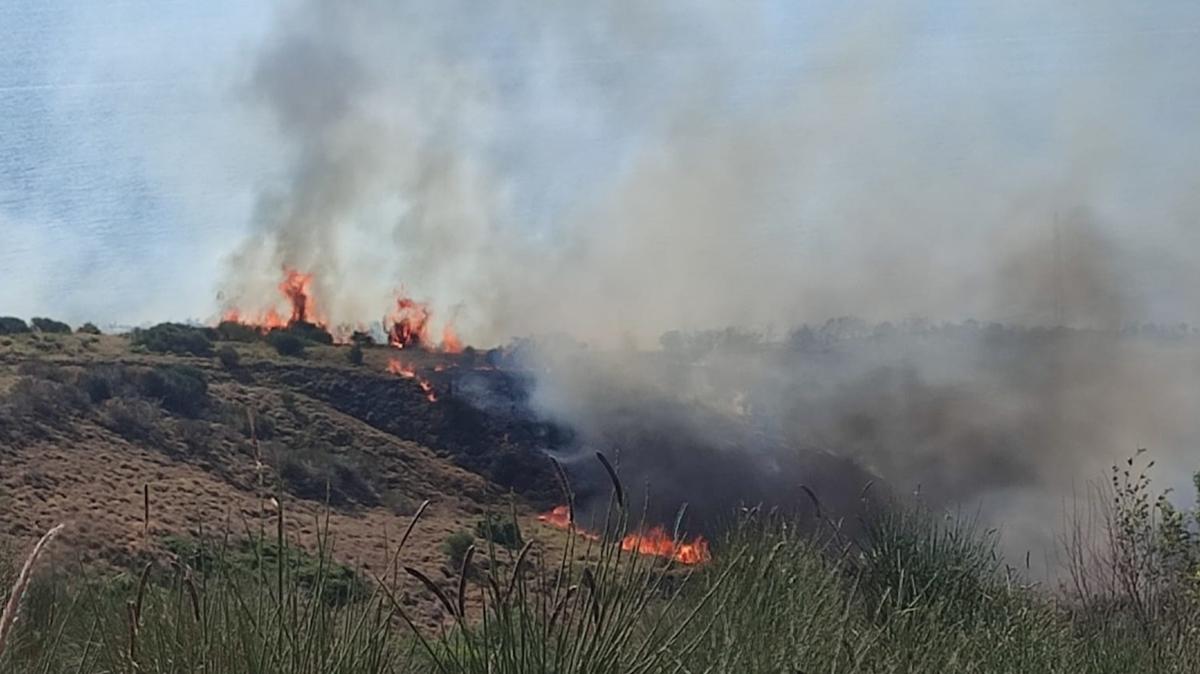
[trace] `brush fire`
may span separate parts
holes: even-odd
[[[623,538],[620,544],[622,550],[666,558],[685,565],[696,565],[710,561],[711,557],[708,541],[700,535],[690,540],[673,538],[663,526],[652,526],[647,530],[627,535]],[[591,540],[600,540],[599,535],[573,525],[569,507],[564,504],[538,516],[539,521],[556,528],[575,531],[580,537]]]

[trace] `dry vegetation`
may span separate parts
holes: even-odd
[[[453,434],[463,418],[431,404],[403,381],[381,375],[385,356],[367,347],[360,367],[346,357],[351,348],[306,344],[301,361],[259,341],[227,342],[208,349],[184,336],[186,355],[119,336],[33,332],[0,336],[0,501],[7,515],[0,529],[0,598],[21,611],[0,657],[0,671],[63,672],[800,672],[1200,672],[1200,547],[1198,510],[1177,508],[1155,491],[1142,455],[1117,468],[1064,540],[1069,566],[1063,588],[1034,584],[997,556],[994,533],[907,502],[878,510],[849,536],[839,526],[749,510],[715,547],[712,563],[694,568],[623,552],[614,543],[638,520],[615,497],[600,541],[549,530],[533,519],[541,491],[511,497],[483,476],[492,468],[469,449],[522,429],[496,430],[487,419],[465,419],[478,437]],[[37,561],[32,585],[14,582],[29,548],[59,522],[67,525]],[[520,456],[516,445],[496,448],[501,455]]]

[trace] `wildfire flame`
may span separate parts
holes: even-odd
[[[701,564],[711,560],[711,554],[707,540],[699,535],[690,541],[676,540],[661,526],[655,526],[647,531],[628,535],[623,538],[620,545],[623,551],[635,551],[641,554],[668,558],[685,565]],[[560,505],[549,511],[538,516],[538,520],[551,526],[562,529],[572,529],[572,522],[568,506]],[[600,539],[596,534],[576,528],[577,535],[593,540]]]
[[[247,315],[236,308],[229,309],[222,316],[222,320],[239,323],[256,327],[265,332],[277,328],[283,328],[300,323],[309,323],[325,328],[327,322],[319,315],[312,292],[313,274],[301,272],[295,269],[284,267],[284,278],[277,287],[290,306],[290,314],[287,318],[275,308],[270,308],[256,315]]]
[[[430,331],[432,312],[427,304],[402,295],[396,299],[396,309],[384,319],[384,326],[390,345],[400,349],[414,349],[439,350],[446,353],[460,353],[463,349],[463,343],[456,333],[452,325],[448,323],[443,327],[440,345],[435,347]]]
[[[426,379],[417,374],[416,370],[412,366],[405,363],[398,359],[389,359],[387,370],[391,373],[405,378],[414,380],[425,395],[426,399],[430,402],[437,402],[438,398],[436,393],[431,383]]]
[[[695,537],[691,542],[677,541],[660,526],[656,526],[647,531],[627,536],[622,540],[621,546],[624,551],[636,551],[642,554],[671,558],[683,564],[692,565],[709,561],[711,557],[708,542],[701,536]]]

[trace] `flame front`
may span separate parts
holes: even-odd
[[[414,380],[422,391],[429,402],[437,402],[438,398],[436,393],[430,381],[418,375],[414,367],[398,359],[389,359],[387,370],[391,373],[405,378]]]
[[[701,564],[711,560],[711,554],[707,540],[701,536],[697,536],[689,542],[682,540],[677,541],[669,535],[663,527],[656,526],[644,532],[627,535],[621,540],[621,548],[625,551],[635,551],[641,554],[668,558],[685,565]],[[560,505],[549,511],[538,516],[538,520],[551,526],[562,529],[571,529],[573,524],[568,505]],[[591,532],[576,528],[577,535],[593,540],[599,540],[599,536]]]
[[[279,291],[290,306],[290,315],[286,317],[273,307],[254,315],[249,315],[236,308],[228,309],[222,316],[222,320],[255,327],[264,332],[302,323],[308,323],[326,328],[326,321],[319,314],[312,291],[314,274],[301,272],[295,268],[284,267],[284,278],[278,286]]]
[[[642,554],[670,558],[683,564],[692,565],[708,562],[711,558],[708,542],[699,535],[690,542],[682,540],[677,541],[667,533],[663,527],[656,526],[647,531],[629,535],[622,540],[621,546],[624,551],[636,551]]]

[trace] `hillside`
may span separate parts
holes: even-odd
[[[224,529],[236,532],[256,529],[274,518],[273,500],[281,489],[290,530],[302,547],[316,549],[319,520],[328,509],[335,559],[368,575],[385,573],[387,552],[424,499],[431,502],[410,542],[405,562],[437,577],[450,578],[443,544],[454,531],[473,530],[486,511],[509,511],[509,491],[524,530],[540,528],[551,541],[559,535],[539,526],[534,516],[559,498],[549,463],[536,448],[546,429],[518,414],[491,414],[465,399],[495,390],[515,407],[519,402],[519,379],[493,369],[474,368],[466,357],[434,354],[407,356],[438,392],[435,403],[414,379],[387,373],[391,348],[367,348],[361,366],[348,362],[348,346],[308,346],[302,357],[283,357],[265,343],[218,343],[237,353],[237,365],[222,364],[221,358],[149,352],[124,336],[34,333],[0,336],[0,504],[6,513],[0,533],[23,548],[56,523],[69,522],[60,553],[83,564],[132,568],[148,559],[168,560],[167,542]],[[427,590],[413,591],[430,625],[444,618]],[[149,523],[145,523],[145,494],[149,493]]]

